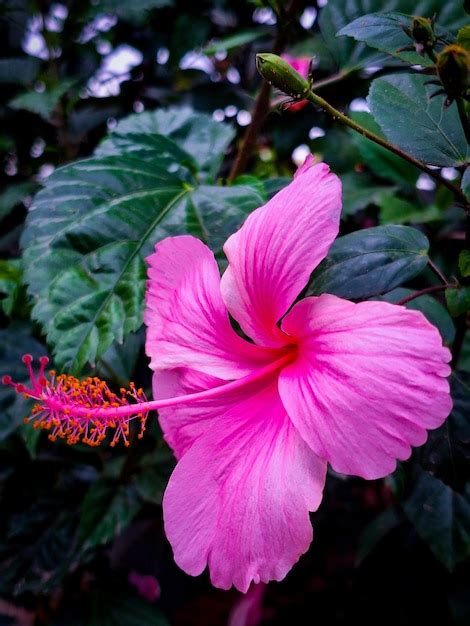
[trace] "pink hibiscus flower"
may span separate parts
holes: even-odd
[[[160,424],[179,462],[170,479],[163,501],[165,528],[179,566],[189,574],[199,575],[208,564],[213,584],[226,589],[233,585],[246,592],[251,582],[281,580],[309,546],[313,535],[308,513],[320,506],[327,462],[338,472],[376,479],[393,472],[397,459],[409,458],[412,446],[424,444],[428,430],[440,426],[451,410],[448,381],[450,354],[435,327],[419,312],[382,302],[353,303],[328,294],[295,302],[314,269],[326,255],[338,232],[341,208],[341,183],[325,164],[314,165],[310,156],[289,185],[248,217],[242,228],[227,240],[224,250],[230,264],[220,280],[215,257],[203,243],[190,236],[170,238],[159,243],[148,261],[150,266],[145,321],[148,327],[146,347],[154,372],[153,386],[155,399],[181,395],[221,386],[234,379],[244,383],[213,398],[160,410]],[[242,339],[231,327],[229,312],[254,343]]]
[[[30,356],[25,357],[33,381],[30,388],[5,380],[38,401],[32,417],[43,427],[52,429],[52,437],[66,436],[72,443],[83,437],[93,445],[103,439],[109,426],[126,440],[130,418],[138,416],[144,425],[148,410],[158,409],[163,433],[178,460],[163,499],[164,526],[179,566],[190,575],[198,575],[208,566],[213,584],[226,590],[233,585],[245,593],[252,582],[281,580],[310,545],[313,536],[309,513],[320,505],[328,462],[335,471],[375,480],[393,471],[397,461],[409,458],[412,446],[424,444],[428,431],[441,425],[451,410],[448,380],[450,355],[435,327],[419,312],[383,302],[353,303],[331,295],[308,297],[294,303],[338,233],[341,208],[341,183],[324,163],[314,164],[310,155],[288,186],[248,217],[242,228],[228,239],[224,248],[229,264],[221,279],[213,253],[194,236],[170,237],[158,243],[149,259],[149,277],[145,316],[148,328],[146,348],[152,363],[154,400],[146,401],[140,389],[114,396],[103,382],[93,379],[81,383],[68,376],[45,380],[43,360],[37,379],[32,372]],[[235,319],[251,342],[234,331],[228,313]]]

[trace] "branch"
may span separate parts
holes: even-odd
[[[398,305],[403,305],[426,294],[433,293],[445,290],[451,288],[457,288],[457,285],[453,284],[443,284],[441,285],[436,285],[425,288],[407,296],[403,298],[396,303]]]
[[[449,189],[468,211],[469,204],[465,194],[456,186],[423,163],[398,147],[390,143],[385,139],[370,131],[336,109],[320,96],[315,93],[310,89],[305,95],[301,94],[303,98],[318,106],[331,116],[333,120],[337,120],[361,135],[402,158],[411,164],[420,169],[428,175],[438,183]]]
[[[439,279],[443,285],[447,285],[448,281],[443,274],[439,268],[435,265],[431,259],[428,260],[428,265],[431,270]]]
[[[249,159],[253,151],[257,136],[270,109],[270,95],[271,89],[269,84],[263,81],[261,88],[256,99],[252,114],[252,120],[244,135],[228,176],[226,182],[231,183],[241,174],[245,171]],[[284,12],[281,21],[281,15],[278,16],[278,21],[276,37],[273,46],[273,53],[278,55],[282,53],[285,45],[287,27],[290,21],[295,14],[297,7],[297,0],[292,0],[289,6]]]

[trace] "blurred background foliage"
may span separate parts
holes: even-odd
[[[424,312],[457,356],[452,383],[455,407],[449,420],[387,480],[370,482],[330,475],[323,507],[313,517],[316,540],[284,582],[269,585],[262,596],[261,623],[266,624],[370,624],[470,624],[469,562],[470,544],[470,332],[465,337],[465,317],[470,306],[468,256],[464,255],[465,212],[448,189],[398,157],[339,125],[311,106],[280,110],[281,95],[271,92],[271,108],[256,137],[246,171],[233,173],[233,163],[249,124],[261,82],[255,67],[255,53],[275,49],[300,57],[314,57],[313,74],[323,97],[366,127],[381,134],[435,168],[442,177],[469,193],[470,179],[465,173],[468,147],[454,103],[444,110],[444,95],[429,101],[430,89],[409,66],[433,66],[432,61],[414,50],[398,51],[412,42],[400,25],[410,25],[409,15],[436,16],[436,28],[451,42],[470,20],[460,0],[325,0],[296,2],[207,0],[91,0],[52,2],[45,0],[0,0],[0,255],[0,372],[22,378],[21,354],[52,354],[57,367],[82,376],[93,372],[120,386],[132,379],[149,390],[151,379],[143,349],[142,314],[146,255],[160,237],[189,231],[207,241],[223,264],[221,245],[247,214],[280,188],[309,151],[325,159],[344,182],[342,236],[312,278],[309,293],[329,292],[354,299],[377,298],[398,302],[437,283],[428,258],[460,289],[425,294],[405,304]],[[154,419],[145,438],[126,448],[67,446],[22,423],[29,407],[4,387],[0,389],[0,624],[102,625],[106,626],[256,624],[240,618],[239,594],[212,589],[206,575],[192,580],[177,569],[162,530],[161,496],[174,462]],[[377,11],[394,13],[367,31],[357,18]]]

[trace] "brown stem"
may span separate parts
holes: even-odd
[[[435,265],[431,259],[429,259],[428,262],[428,266],[431,270],[436,275],[443,285],[447,285],[448,281],[443,274],[439,268]]]
[[[253,151],[257,136],[270,109],[270,99],[271,87],[267,82],[263,81],[261,88],[256,99],[252,114],[251,122],[244,135],[228,176],[226,182],[231,183],[241,174],[245,171],[250,157]],[[278,17],[278,23],[276,37],[273,46],[273,54],[280,55],[285,47],[287,26],[292,18],[295,14],[297,7],[297,0],[292,0],[290,4]]]
[[[269,110],[270,96],[271,87],[267,82],[263,82],[255,102],[251,122],[246,131],[241,142],[239,149],[233,163],[229,174],[227,178],[227,183],[232,183],[241,173],[245,171],[248,161],[251,155],[259,132]]]
[[[458,287],[454,284],[443,284],[441,285],[436,285],[425,288],[407,296],[398,301],[396,305],[403,305],[415,299],[427,294],[436,292],[443,291],[449,288],[454,288]]]

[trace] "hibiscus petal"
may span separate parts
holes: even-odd
[[[237,335],[230,325],[228,314],[220,294],[220,276],[213,253],[199,240],[189,235],[165,239],[156,245],[154,254],[148,257],[149,277],[146,298],[145,322],[148,326],[146,351],[151,360],[150,367],[155,370],[186,366],[229,379],[245,375],[272,359],[272,352],[249,343]]]
[[[427,437],[426,429],[433,429],[441,425],[450,412],[452,405],[447,377],[450,373],[448,349],[444,347],[437,329],[428,322],[421,313],[383,302],[364,302],[355,304],[330,295],[324,295],[317,298],[307,298],[296,305],[283,320],[282,329],[299,342],[299,355],[297,360],[282,371],[279,378],[279,389],[284,406],[301,435],[315,452],[330,462],[335,471],[373,479],[385,476],[395,469],[396,459],[405,460],[411,455],[411,446],[423,445]]]
[[[171,477],[164,496],[163,507],[166,534],[173,548],[176,563],[189,574],[198,576],[208,564],[212,582],[217,587],[228,589],[232,584],[245,593],[251,582],[281,580],[308,547],[313,536],[308,512],[317,509],[321,500],[325,476],[325,462],[316,457],[298,435],[287,416],[280,400],[275,379],[269,387],[256,391],[253,386],[205,403],[206,417],[211,409],[215,418],[179,461]]]
[[[165,439],[174,452],[177,460],[183,455],[200,435],[204,434],[211,426],[209,422],[219,415],[217,400],[212,403],[205,403],[197,402],[186,405],[179,405],[159,409],[159,421]],[[177,368],[172,370],[156,371],[153,375],[153,396],[155,400],[185,395],[212,388],[225,383],[227,381],[187,368]]]
[[[222,277],[221,287],[223,298],[230,312],[249,336],[258,343],[268,346],[277,346],[285,344],[285,338],[276,324],[286,312],[307,282],[311,272],[325,256],[338,232],[341,207],[341,183],[324,162],[313,166],[311,157],[299,170],[293,181],[272,198],[267,204],[253,212],[247,219],[242,228],[228,239],[224,247],[230,265]]]

